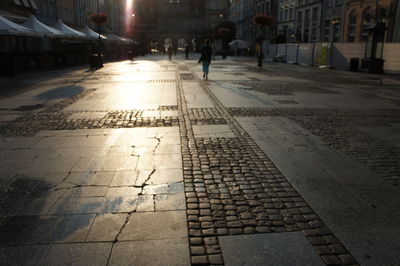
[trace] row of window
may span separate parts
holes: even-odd
[[[296,8],[292,7],[291,8],[281,9],[279,13],[279,21],[281,22],[291,20],[295,19],[294,18],[294,9]]]
[[[357,17],[353,12],[349,17],[349,22],[348,26],[347,39],[348,42],[353,42],[355,41],[356,31],[357,21]],[[360,24],[361,29],[360,34],[360,40],[362,41],[366,41],[367,39],[367,31],[366,29],[372,25],[370,21],[366,21],[365,19],[361,19],[361,26]]]
[[[311,9],[301,10],[300,9],[297,13],[296,19],[297,23],[307,22],[311,20],[314,21],[318,21],[320,16],[320,9],[319,7],[315,7]]]

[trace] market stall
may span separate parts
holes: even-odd
[[[41,34],[21,25],[15,23],[1,16],[0,17],[0,75],[9,75],[34,67],[35,62],[31,60],[31,55],[41,51]]]

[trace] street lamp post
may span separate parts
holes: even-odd
[[[97,62],[96,65],[97,68],[103,67],[103,56],[101,52],[101,36],[100,32],[101,28],[101,24],[106,23],[108,18],[107,15],[108,14],[100,14],[100,2],[101,1],[97,0],[97,14],[91,16],[91,19],[94,24],[98,26],[98,45],[97,54],[92,55],[93,63]]]
[[[101,25],[102,24],[98,23],[98,53],[100,57],[101,53],[101,34],[100,36]],[[97,15],[99,18],[100,14],[100,0],[97,0]]]
[[[336,25],[339,24],[339,18],[333,18],[331,22],[332,26],[331,34],[330,51],[330,68],[333,69],[333,47],[334,37],[336,33]]]
[[[262,52],[263,36],[262,31],[263,27],[272,25],[272,17],[264,14],[257,14],[253,19],[253,20],[255,24],[260,26],[261,28],[261,34],[259,40],[260,48],[259,46],[258,59],[258,66],[261,67],[262,67],[263,63],[263,50]],[[257,43],[257,39],[256,37],[256,41]]]

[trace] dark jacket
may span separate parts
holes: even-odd
[[[204,45],[201,51],[201,56],[199,60],[199,62],[205,61],[207,62],[211,62],[212,54],[213,54],[212,49],[213,48],[209,45],[205,45],[205,47]]]

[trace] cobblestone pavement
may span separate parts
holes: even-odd
[[[189,230],[192,264],[222,264],[223,260],[220,247],[218,243],[218,236],[262,233],[302,231],[327,265],[355,265],[356,261],[329,230],[268,158],[233,118],[223,106],[207,88],[207,84],[200,81],[217,108],[207,109],[205,113],[215,117],[221,117],[228,122],[229,127],[234,133],[236,137],[198,138],[194,136],[190,117],[193,111],[187,108],[183,102],[182,111],[185,121],[185,127],[181,123],[182,150]],[[181,81],[180,85],[185,86]]]
[[[227,241],[238,242],[235,237],[245,235],[256,241],[258,236],[276,236],[287,246],[283,239],[289,232],[297,235],[311,248],[298,258],[312,258],[326,265],[396,265],[400,232],[397,228],[400,178],[400,113],[397,80],[387,76],[367,76],[363,74],[332,71],[300,66],[266,64],[263,69],[254,68],[255,62],[234,59],[213,61],[209,82],[201,80],[200,67],[191,60],[166,61],[158,56],[150,56],[137,61],[106,64],[105,69],[89,74],[80,69],[63,73],[50,80],[42,77],[31,91],[24,85],[19,96],[1,98],[4,108],[0,110],[0,175],[0,264],[13,265],[29,264],[50,265],[55,263],[85,265],[89,262],[98,265],[197,265],[201,264],[222,265],[231,260]],[[253,258],[236,242],[235,254],[239,262],[243,257],[251,263]],[[292,155],[280,160],[281,151]],[[62,84],[77,93],[66,93]],[[38,95],[49,95],[51,99],[42,100]],[[263,256],[262,246],[257,248],[258,256]],[[53,86],[59,90],[54,98]]]
[[[386,110],[322,109],[305,108],[301,109],[293,108],[288,109],[282,108],[232,108],[228,111],[233,115],[238,116],[283,116],[289,118],[319,137],[336,150],[353,158],[361,164],[366,166],[380,178],[387,180],[391,185],[398,186],[400,183],[400,147],[383,140],[376,136],[372,136],[360,129],[364,127],[390,127],[394,124],[400,124],[400,110],[391,109]]]

